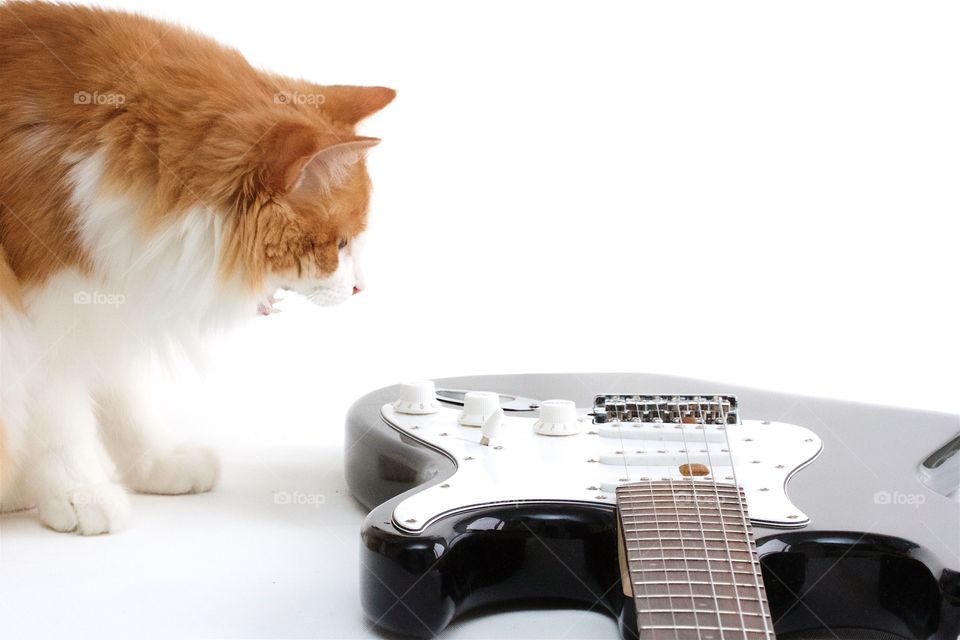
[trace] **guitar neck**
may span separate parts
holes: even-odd
[[[640,640],[773,640],[774,635],[755,542],[742,490],[736,486],[704,479],[633,482],[617,488],[625,593],[635,600]]]

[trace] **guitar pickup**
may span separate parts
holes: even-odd
[[[615,422],[620,423],[665,424],[723,425],[739,424],[738,403],[736,397],[731,395],[690,395],[602,394],[595,396],[592,414],[593,422],[600,424]]]

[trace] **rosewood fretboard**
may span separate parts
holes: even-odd
[[[754,539],[742,490],[734,485],[692,478],[688,480],[641,481],[619,486],[617,493],[622,542],[622,554],[626,594],[634,596],[641,640],[763,640],[775,638]]]

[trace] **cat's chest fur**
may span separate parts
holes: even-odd
[[[141,212],[149,195],[110,194],[103,186],[104,154],[100,152],[64,158],[78,237],[88,261],[88,268],[64,268],[39,285],[26,291],[38,345],[54,345],[51,357],[93,369],[111,368],[112,362],[120,366],[130,350],[145,348],[159,352],[170,346],[189,352],[198,347],[202,335],[208,331],[229,328],[256,314],[258,301],[268,294],[245,289],[239,281],[226,280],[220,272],[221,220],[214,212],[198,206],[154,225],[147,225]]]

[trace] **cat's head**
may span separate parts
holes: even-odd
[[[392,89],[377,87],[328,86],[304,88],[302,93],[288,92],[264,113],[258,113],[258,139],[252,144],[246,169],[237,176],[227,247],[227,266],[242,269],[245,277],[257,287],[290,289],[300,293],[318,305],[340,304],[365,287],[360,262],[372,185],[365,166],[365,151],[378,144],[380,139],[356,135],[355,124],[389,104],[396,94]],[[274,119],[264,129],[264,115]]]

